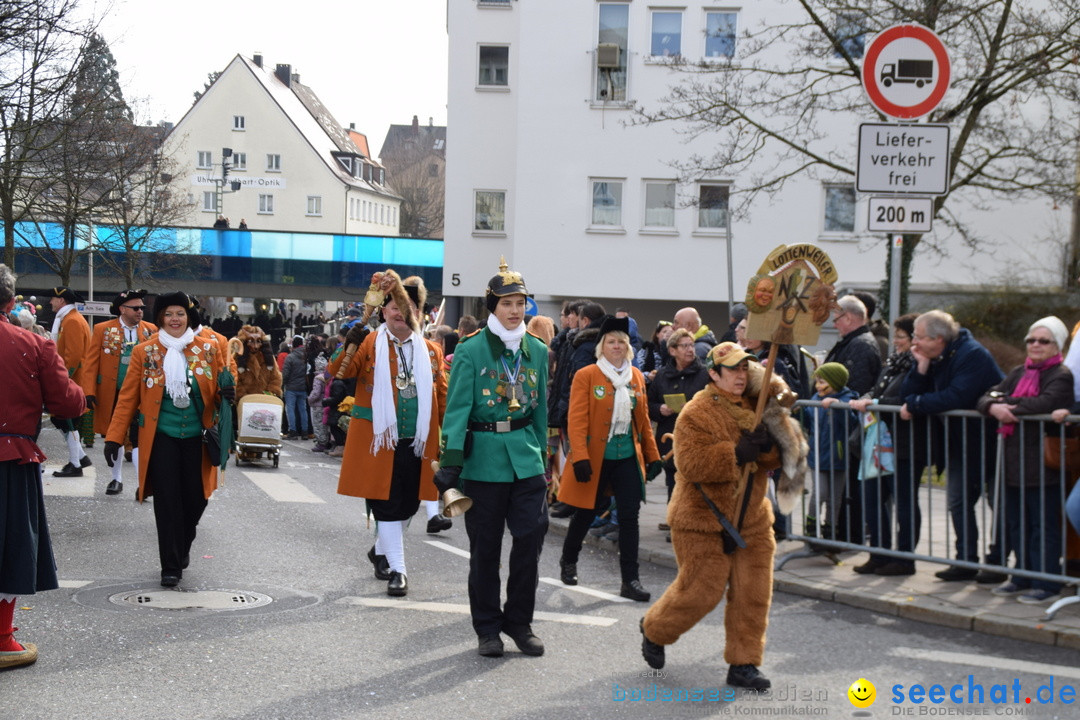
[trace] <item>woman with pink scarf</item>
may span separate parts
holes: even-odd
[[[1035,423],[1019,423],[1018,416],[1048,414],[1057,409],[1070,407],[1073,402],[1073,375],[1064,365],[1062,353],[1068,337],[1066,326],[1058,317],[1050,316],[1039,320],[1031,325],[1025,338],[1027,356],[1024,364],[1014,369],[978,401],[977,410],[1000,421],[998,432],[1004,440],[1004,481],[1000,512],[1004,512],[1005,548],[1016,553],[1016,568],[1052,574],[1061,574],[1062,531],[1061,484],[1060,473],[1042,468],[1044,429]],[[1041,604],[1061,591],[1061,583],[1013,575],[1007,582],[991,591],[997,596],[1016,596],[1021,603]]]

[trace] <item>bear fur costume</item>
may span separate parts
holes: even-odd
[[[737,524],[742,504],[742,469],[736,462],[734,448],[743,430],[751,430],[765,368],[751,361],[749,386],[742,398],[722,392],[714,383],[699,391],[680,413],[674,432],[676,484],[668,509],[668,522],[679,571],[675,581],[645,615],[642,626],[646,639],[661,645],[670,645],[716,607],[727,593],[728,602],[725,611],[725,661],[732,665],[762,665],[772,592],[772,576],[775,547],[772,506],[766,495],[769,470],[781,467],[781,456],[787,451],[781,481],[786,505],[801,493],[807,445],[783,403],[792,404],[795,398],[779,376],[770,381],[771,394],[763,420],[775,445],[749,465],[753,479],[750,499],[740,532],[747,546],[725,555],[721,525],[702,497],[702,489],[733,524]]]

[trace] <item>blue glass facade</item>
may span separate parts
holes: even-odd
[[[185,256],[172,263],[155,263],[148,256],[147,263],[156,279],[188,278],[235,283],[265,283],[336,287],[366,287],[373,272],[392,267],[404,276],[419,275],[431,291],[437,293],[442,289],[443,241],[429,239],[309,233],[183,228],[166,228],[155,231],[153,246],[166,254]],[[63,247],[63,229],[57,224],[20,223],[16,228],[17,247],[36,246]],[[93,228],[100,255],[122,252],[124,246],[113,227],[102,225]],[[21,252],[18,264],[19,272],[50,273],[49,268],[26,252]],[[75,243],[77,249],[86,248],[87,228],[81,228]],[[74,270],[76,274],[88,272],[83,258]],[[100,263],[95,266],[95,275],[104,276],[108,270]]]

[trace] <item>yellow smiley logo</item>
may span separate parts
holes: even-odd
[[[850,686],[847,693],[849,700],[854,707],[859,708],[867,708],[873,704],[876,698],[876,688],[872,683],[864,678],[860,678]]]

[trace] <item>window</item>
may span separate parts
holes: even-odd
[[[705,58],[732,58],[735,53],[735,48],[737,24],[737,12],[706,12],[706,23]]]
[[[306,214],[310,216],[321,216],[322,214],[321,202],[322,200],[321,196],[307,196],[307,210]]]
[[[281,168],[281,158],[280,154],[267,154],[266,159],[266,171],[279,172]]]
[[[233,131],[241,131],[245,130],[245,116],[237,115],[233,117]]]
[[[505,206],[506,192],[501,190],[491,191],[477,190],[475,194],[474,215],[474,231],[505,232]]]
[[[232,158],[232,170],[246,171],[246,153],[234,152]]]
[[[593,180],[592,185],[592,206],[591,225],[596,226],[604,226],[621,227],[622,191],[623,182],[619,181],[603,180]]]
[[[703,184],[698,187],[698,228],[704,230],[726,230],[729,199],[729,189],[727,185]]]
[[[844,52],[853,59],[859,59],[863,57],[865,48],[866,22],[861,15],[852,13],[842,13],[836,18],[835,34],[840,47],[833,50],[833,56],[837,58],[844,58]]]
[[[274,210],[274,196],[271,194],[260,194],[258,201],[259,202],[258,211],[261,214],[273,214]]]
[[[202,194],[202,210],[205,212],[217,212],[217,205],[216,201],[217,197],[216,192],[212,191],[204,191]]]
[[[673,57],[681,55],[681,39],[682,13],[677,11],[653,11],[652,16],[651,47],[650,55],[658,57]]]
[[[825,186],[824,233],[853,233],[855,229],[855,213],[856,199],[854,187],[850,185]]]
[[[197,167],[207,169],[212,167],[212,153],[209,151],[197,151]]]
[[[625,3],[601,2],[599,6],[598,35],[598,45],[616,45],[619,49],[617,61],[609,64],[606,57],[601,63],[601,53],[597,51],[597,70],[595,100],[625,102],[627,98],[627,61],[629,26],[629,6]]]
[[[479,67],[478,86],[508,86],[508,68],[509,46],[487,46],[481,45],[479,49]]]
[[[675,224],[674,218],[676,183],[669,181],[662,182],[645,182],[645,213],[644,226],[651,227],[673,228]]]

